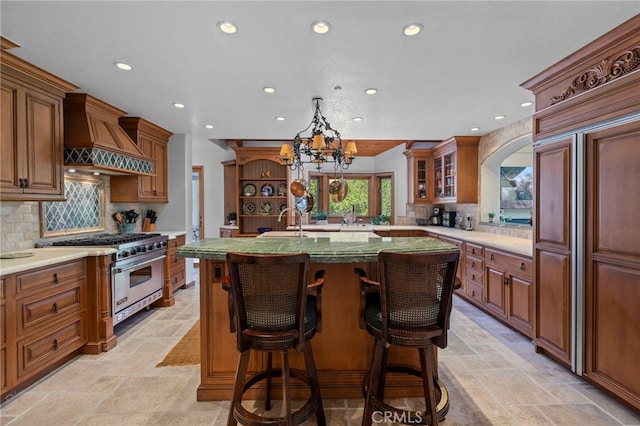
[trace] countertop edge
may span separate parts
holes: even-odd
[[[34,252],[34,256],[14,259],[0,259],[0,276],[8,275],[22,272],[38,268],[87,257],[115,254],[117,249],[111,248],[83,247],[74,248],[68,247],[60,248],[46,247],[44,248],[38,248],[16,251],[12,253]]]

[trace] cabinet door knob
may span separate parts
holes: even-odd
[[[58,341],[59,340],[55,339],[53,341],[53,348],[54,350],[58,350],[59,348]]]
[[[490,260],[494,261],[492,260],[494,260],[494,256],[492,253],[490,256]]]
[[[520,270],[524,271],[526,269],[525,267],[525,263],[523,262],[522,261],[520,268]]]

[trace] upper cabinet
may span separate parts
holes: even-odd
[[[478,174],[478,146],[480,137],[462,136],[454,136],[429,149],[411,149],[405,152],[408,159],[408,172],[409,203],[477,203],[479,187]]]
[[[111,178],[111,202],[151,202],[168,203],[168,141],[172,133],[140,117],[120,117],[119,124],[150,160],[154,162],[154,175],[132,176],[115,176]]]
[[[0,139],[0,154],[3,163],[0,173],[0,196],[3,200],[19,201],[64,200],[63,167],[63,101],[66,91],[74,91],[77,87],[8,53],[5,48],[12,45],[2,38],[1,72]]]
[[[430,179],[427,173],[429,169],[431,160],[430,151],[429,149],[414,149],[404,152],[408,159],[408,170],[409,174],[408,178],[409,182],[408,187],[408,199],[409,203],[425,203],[430,201],[429,190]]]

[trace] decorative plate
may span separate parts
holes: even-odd
[[[253,214],[256,212],[256,206],[253,202],[249,201],[245,201],[243,204],[243,212],[248,215]]]
[[[285,183],[280,183],[278,186],[277,191],[277,195],[280,196],[286,196],[287,194],[287,184]]]
[[[268,202],[269,201],[265,201],[261,203],[260,208],[260,213],[263,214],[270,214],[272,213],[274,208],[272,203]]]
[[[243,195],[246,196],[254,196],[256,193],[256,188],[253,184],[249,183],[250,184],[246,184],[243,189]]]
[[[287,203],[285,202],[281,202],[278,207],[278,212],[280,212],[284,211],[287,207]],[[286,190],[286,184],[285,186],[285,192]]]
[[[269,183],[265,183],[261,186],[260,191],[261,195],[266,197],[271,196],[274,194],[274,190],[273,186]]]

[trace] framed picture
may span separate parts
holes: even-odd
[[[533,178],[533,167],[529,166],[525,167],[500,167],[500,208],[507,209],[528,209],[532,208],[533,192],[534,179]]]

